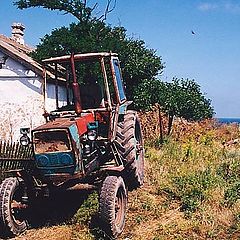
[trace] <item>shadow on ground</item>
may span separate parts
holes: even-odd
[[[51,226],[67,222],[71,220],[74,215],[88,197],[91,192],[90,190],[74,190],[60,191],[61,190],[54,192],[54,194],[48,198],[43,198],[37,199],[29,210],[29,221],[31,228],[37,228],[45,226]]]

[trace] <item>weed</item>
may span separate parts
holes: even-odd
[[[217,183],[216,178],[209,169],[206,170],[201,172],[193,173],[189,175],[183,176],[177,176],[173,178],[173,187],[172,191],[174,192],[175,196],[177,196],[181,199],[182,203],[182,210],[186,211],[188,213],[194,212],[200,205],[203,200],[207,198],[207,194],[210,189]]]
[[[83,203],[74,216],[72,220],[74,223],[83,224],[89,224],[95,214],[96,215],[98,212],[98,196],[97,192],[93,192],[93,193],[88,196],[88,197]]]
[[[240,163],[238,159],[234,159],[229,161],[221,163],[220,165],[217,169],[217,173],[228,183],[231,184],[235,182],[240,180]]]
[[[226,189],[228,190],[225,191],[225,196],[224,194],[225,199],[225,203],[230,206],[234,204],[239,198],[240,200],[240,181],[238,182],[236,182]]]
[[[229,227],[228,232],[229,235],[232,236],[237,233],[238,234],[240,230],[240,213],[237,213],[234,217],[234,219],[233,224]]]

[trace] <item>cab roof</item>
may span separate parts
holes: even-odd
[[[77,61],[93,60],[97,60],[101,58],[108,57],[114,57],[118,56],[118,54],[109,52],[100,52],[98,53],[92,53],[74,54],[74,60]],[[71,55],[65,55],[63,56],[56,57],[45,59],[42,61],[45,63],[65,63],[70,61],[71,57]]]

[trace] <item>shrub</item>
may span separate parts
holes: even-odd
[[[190,175],[181,176],[177,176],[173,178],[173,187],[172,191],[176,197],[177,197],[181,200],[182,204],[182,210],[186,212],[188,214],[193,212],[199,207],[203,200],[205,200],[208,196],[208,194],[209,190],[216,186],[218,182],[216,177],[209,168],[207,170],[189,174]]]

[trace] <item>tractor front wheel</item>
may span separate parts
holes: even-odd
[[[104,181],[100,193],[100,217],[102,221],[102,227],[104,231],[109,239],[114,239],[121,234],[124,228],[125,223],[125,219],[127,204],[127,191],[122,177],[112,176],[107,176]]]
[[[24,188],[23,183],[20,183],[20,181],[24,181],[14,177],[10,177],[5,179],[0,186],[0,219],[1,233],[5,236],[12,236],[17,235],[21,233],[25,230],[27,229],[27,222],[25,218],[25,214],[27,206],[24,202],[23,204]]]

